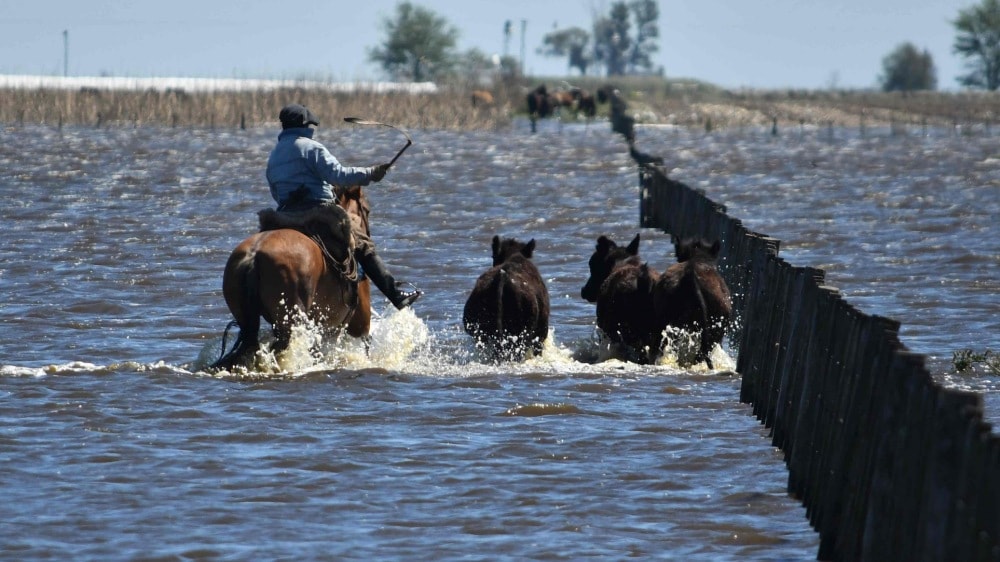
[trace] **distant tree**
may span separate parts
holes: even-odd
[[[543,56],[556,57],[567,57],[569,69],[575,68],[579,69],[581,75],[585,75],[588,67],[592,61],[587,52],[588,45],[590,41],[590,33],[578,27],[572,27],[567,29],[556,30],[543,36],[543,47],[536,51]]]
[[[1000,0],[983,0],[980,4],[961,10],[954,24],[958,33],[953,48],[954,52],[968,59],[966,64],[970,71],[967,75],[959,77],[959,82],[965,86],[984,88],[994,92],[1000,85]]]
[[[659,49],[657,43],[659,36],[658,20],[659,16],[658,2],[654,0],[633,0],[628,4],[636,25],[636,37],[628,57],[628,63],[631,71],[635,72],[639,70],[650,71],[653,67],[652,57]]]
[[[907,42],[900,45],[883,59],[883,73],[880,79],[881,86],[884,91],[899,91],[934,90],[937,84],[935,67],[930,53],[925,49],[922,53],[911,43]]]
[[[653,55],[659,50],[657,42],[659,37],[659,5],[657,0],[618,0],[612,4],[610,11],[607,15],[594,14],[592,35],[577,27],[555,30],[543,37],[543,46],[536,51],[543,56],[568,58],[569,68],[577,68],[583,76],[592,65],[603,65],[608,76],[653,71]],[[588,54],[588,45],[592,38],[592,44]],[[632,25],[634,21],[635,31],[633,38]]]
[[[500,70],[502,78],[509,81],[517,78],[521,76],[522,71],[519,60],[513,56],[506,55],[500,58]]]
[[[368,61],[380,63],[382,68],[393,77],[421,81],[432,80],[447,75],[455,63],[455,46],[460,32],[445,19],[429,9],[404,1],[396,6],[396,12],[393,18],[385,17],[381,23],[386,38],[381,45],[368,50]]]
[[[457,56],[452,67],[453,76],[451,78],[461,81],[465,81],[473,87],[482,86],[492,83],[499,73],[500,69],[500,56],[489,56],[477,48],[472,48]]]
[[[633,43],[630,33],[629,8],[625,1],[617,1],[612,4],[609,16],[598,18],[594,23],[594,58],[605,66],[607,76],[618,76],[626,73],[629,52]]]

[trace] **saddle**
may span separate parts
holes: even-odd
[[[285,210],[263,209],[258,212],[260,231],[283,229],[297,230],[310,238],[319,246],[328,262],[350,279],[356,279],[357,267],[354,255],[356,243],[352,234],[350,218],[345,210],[335,204],[320,205],[300,210]],[[347,248],[346,257],[342,260],[337,259],[329,248]]]

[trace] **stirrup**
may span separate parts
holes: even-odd
[[[399,291],[399,286],[405,282],[397,282],[396,289],[397,299],[393,300],[393,304],[397,309],[401,310],[411,305],[425,293],[417,288],[411,283],[407,282],[404,283],[414,288],[412,292],[405,292]]]

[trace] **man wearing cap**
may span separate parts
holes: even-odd
[[[322,205],[335,205],[339,195],[349,188],[381,181],[390,167],[388,163],[370,167],[345,167],[320,143],[312,139],[314,132],[310,125],[319,125],[319,121],[309,109],[299,104],[290,104],[281,109],[279,114],[282,130],[268,160],[266,174],[272,196],[278,204],[278,210],[303,210]],[[365,273],[398,310],[409,306],[423,294],[420,290],[402,291],[376,252],[374,243],[365,231],[362,221],[351,220],[351,229],[356,241],[355,257],[361,265]],[[368,213],[367,201],[362,197],[361,202],[364,214]]]

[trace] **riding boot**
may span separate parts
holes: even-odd
[[[402,309],[410,305],[423,295],[422,291],[415,289],[411,291],[403,291],[399,289],[399,284],[386,268],[384,263],[378,255],[373,252],[365,254],[359,252],[358,259],[361,264],[365,274],[392,303],[398,309]]]

